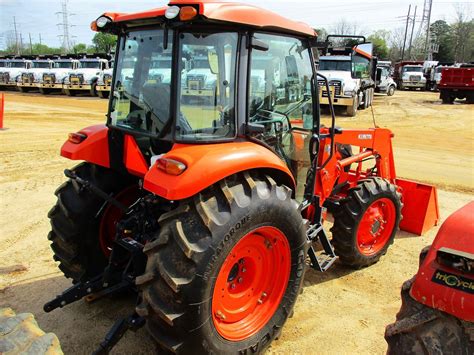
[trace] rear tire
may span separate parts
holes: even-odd
[[[336,253],[342,263],[353,268],[357,269],[374,264],[386,253],[388,247],[392,244],[400,223],[402,206],[401,199],[401,194],[397,192],[396,187],[384,179],[378,177],[360,181],[358,185],[349,191],[346,198],[340,202],[340,206],[333,210],[334,224],[331,230],[333,237],[332,242]]]
[[[146,318],[148,329],[163,350],[179,354],[202,353],[219,354],[262,353],[280,333],[285,322],[291,314],[303,281],[307,248],[304,224],[288,187],[276,184],[272,178],[255,174],[244,173],[232,176],[210,187],[193,198],[183,201],[178,208],[162,216],[159,221],[161,227],[156,239],[146,245],[144,250],[148,257],[146,272],[135,281],[142,291],[142,301],[137,307],[137,313]],[[269,318],[258,326],[236,327],[236,331],[246,328],[253,332],[238,339],[227,339],[226,325],[238,325],[238,321],[225,316],[228,308],[213,309],[227,300],[228,294],[235,288],[252,298],[241,297],[233,303],[244,302],[260,297],[257,307],[249,311],[259,317]],[[275,300],[272,285],[265,296],[250,289],[257,277],[278,277],[283,279],[286,271],[289,277],[280,291],[280,298]],[[286,270],[258,268],[257,257],[266,260],[268,254],[275,253],[285,242],[288,246],[288,254],[278,254],[278,265],[288,264]],[[261,253],[255,253],[252,248],[236,249],[236,245],[246,239],[250,235],[255,235],[253,243],[260,243]],[[265,228],[278,229],[284,236],[282,240],[260,234],[251,234]],[[248,265],[247,273],[240,279],[238,275],[245,272],[242,265]],[[276,307],[274,311],[261,311],[272,305]],[[228,276],[226,270],[235,262]],[[223,274],[225,284],[219,283]],[[243,252],[245,256],[241,258],[239,252]]]
[[[453,316],[435,309],[427,307],[413,299],[409,294],[413,279],[403,283],[401,294],[402,305],[397,317],[396,322],[387,326],[385,333],[385,338],[388,344],[388,349],[387,354],[391,355],[402,354],[410,355],[425,354],[453,354],[466,355],[474,353],[474,342],[470,340],[466,330],[467,322],[463,322]],[[471,328],[474,326],[470,323]]]
[[[101,219],[106,206],[104,201],[72,180],[68,180],[59,187],[55,193],[58,199],[57,203],[48,214],[52,228],[48,236],[54,255],[54,259],[59,262],[59,268],[67,278],[71,278],[75,282],[88,280],[102,272],[107,262],[106,257],[100,246],[99,232]],[[129,176],[123,176],[109,169],[88,163],[83,163],[72,169],[78,176],[88,181],[110,194],[116,194],[137,182]]]

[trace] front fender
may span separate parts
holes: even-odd
[[[193,145],[175,144],[172,150],[162,157],[180,161],[186,165],[187,169],[179,176],[170,175],[158,169],[155,163],[144,177],[144,188],[149,191],[169,200],[180,200],[191,197],[217,182],[227,177],[239,172],[255,169],[273,170],[280,174],[284,174],[286,180],[291,181],[292,185],[288,187],[295,189],[295,181],[287,166],[275,153],[260,145],[250,142],[234,142],[217,144]]]
[[[80,130],[79,133],[84,133],[87,137],[84,141],[79,144],[75,144],[68,141],[64,143],[61,149],[61,156],[73,160],[83,160],[105,167],[110,168],[110,166],[108,136],[108,128],[102,124],[88,127]]]

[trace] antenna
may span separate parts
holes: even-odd
[[[69,31],[71,27],[74,27],[74,25],[70,24],[69,20],[70,16],[76,15],[68,12],[68,0],[61,0],[62,11],[55,13],[62,16],[62,23],[57,24],[57,26],[61,26],[64,34],[57,36],[62,39],[62,47],[64,54],[68,53],[73,45],[71,38],[73,38],[76,36],[71,36]]]

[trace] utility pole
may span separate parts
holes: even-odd
[[[411,54],[412,44],[413,36],[416,20],[416,18],[417,6],[415,6],[414,14],[412,22],[412,28],[409,45],[408,54],[409,59],[411,59]]]
[[[427,19],[427,28],[426,32],[425,49],[425,56],[428,61],[432,61],[433,59],[433,53],[431,49],[431,45],[429,48],[428,43],[430,39],[430,29],[432,6],[432,0],[430,0],[429,3],[429,7]]]
[[[411,3],[409,6],[406,22],[406,27],[405,32],[403,45],[401,57],[401,61],[405,60],[404,59],[405,49],[406,40],[407,38],[407,34],[409,22],[411,10]]]
[[[19,51],[20,53],[19,52],[20,56],[23,49],[23,40],[22,33],[20,33],[20,49]]]
[[[20,53],[19,49],[18,36],[16,20],[16,18],[14,15],[13,20],[15,36],[15,44],[16,54],[19,55]]]
[[[29,33],[30,50],[30,54],[33,55],[33,51],[32,42],[31,33]]]
[[[42,37],[40,32],[39,35],[39,44],[42,45]]]

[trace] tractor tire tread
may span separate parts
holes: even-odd
[[[410,296],[410,290],[415,278],[405,281],[402,287],[401,292],[402,305],[399,312],[396,317],[396,322],[387,326],[385,332],[385,338],[388,344],[387,355],[404,354],[408,355],[423,354],[453,354],[466,355],[474,353],[474,340],[470,336],[470,332],[468,323],[464,322],[453,316],[433,308],[431,308],[418,302]]]

